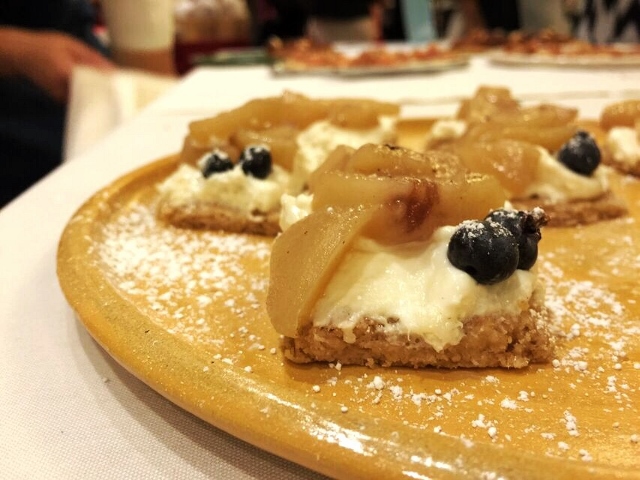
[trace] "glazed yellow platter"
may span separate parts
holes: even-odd
[[[640,266],[640,182],[611,173],[612,188],[629,204],[629,217],[574,229],[544,229],[538,268],[547,286],[547,303],[555,311],[554,328],[560,337],[555,361],[522,370],[375,369],[321,364],[301,366],[285,361],[278,347],[279,339],[268,319],[265,308],[271,238],[179,229],[158,223],[154,217],[155,185],[176,168],[177,156],[157,161],[121,178],[89,199],[70,220],[58,244],[58,276],[65,296],[87,330],[110,355],[141,380],[173,402],[216,427],[284,458],[336,478],[640,478],[640,286],[637,277]],[[403,144],[415,147],[428,121],[400,122]]]

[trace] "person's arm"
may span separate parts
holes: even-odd
[[[0,76],[20,76],[25,77],[44,90],[53,98],[58,101],[63,102],[67,100],[70,79],[73,68],[77,65],[84,65],[106,69],[114,68],[113,64],[92,48],[71,36],[62,33],[50,31],[34,31],[10,27],[0,27]]]
[[[102,0],[101,4],[110,41],[110,46],[112,57],[117,64],[124,67],[140,69],[155,73],[169,75],[175,75],[175,69],[173,51],[175,29],[174,14],[174,0]]]
[[[458,2],[459,10],[464,21],[464,30],[466,34],[476,29],[482,29],[486,27],[483,15],[477,0],[459,0]]]

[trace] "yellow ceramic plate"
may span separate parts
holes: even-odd
[[[513,371],[499,370],[373,369],[335,365],[295,365],[284,361],[263,306],[267,285],[270,240],[259,237],[181,230],[158,224],[154,217],[154,185],[175,169],[176,158],[167,158],[131,173],[95,195],[71,219],[61,239],[58,254],[58,276],[67,299],[92,336],[127,369],[162,395],[209,423],[259,447],[323,473],[339,478],[568,478],[638,478],[640,467],[640,383],[640,308],[636,273],[640,265],[640,228],[637,222],[640,185],[631,179],[616,183],[618,191],[627,199],[634,216],[585,228],[545,230],[539,268],[549,285],[548,302],[556,311],[558,332],[563,336],[554,364]]]

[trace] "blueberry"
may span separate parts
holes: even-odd
[[[469,220],[460,224],[452,236],[448,246],[447,257],[453,266],[466,272],[479,283],[487,285],[498,283],[506,279],[516,271],[519,258],[517,241],[508,229],[496,222],[486,221]]]
[[[239,161],[245,174],[250,175],[256,178],[263,179],[267,177],[271,173],[272,167],[272,161],[270,149],[263,145],[253,145],[245,148],[242,152]]]
[[[576,173],[588,176],[598,167],[601,159],[601,153],[593,137],[588,133],[584,131],[579,131],[559,149],[557,159],[568,168]]]
[[[491,212],[485,219],[499,223],[510,231],[515,238],[518,244],[519,256],[518,269],[528,270],[536,263],[538,252],[538,243],[541,238],[540,227],[547,223],[548,218],[541,209],[536,209],[532,212],[513,210],[499,209]]]
[[[233,164],[228,155],[223,151],[215,148],[210,155],[201,163],[201,171],[204,177],[207,178],[213,174],[222,172],[233,169]]]

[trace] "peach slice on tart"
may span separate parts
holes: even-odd
[[[438,226],[458,223],[467,218],[474,218],[484,215],[489,209],[504,204],[506,193],[493,176],[470,173],[455,155],[444,152],[430,151],[423,154],[396,146],[367,144],[357,150],[343,146],[335,155],[343,157],[340,168],[323,170],[315,175],[310,191],[314,195],[313,208],[354,208],[361,205],[380,204],[385,206],[384,214],[373,219],[367,230],[370,236],[383,243],[401,243],[428,239]]]
[[[318,120],[327,117],[327,107],[324,103],[313,100],[303,95],[290,92],[286,92],[280,96],[255,99],[251,100],[239,107],[221,113],[213,117],[191,122],[189,126],[189,137],[198,142],[204,143],[209,141],[212,137],[222,140],[228,139],[232,134],[241,129],[248,129],[261,130],[277,125],[287,124],[301,129]]]
[[[465,133],[462,137],[463,141],[492,142],[499,141],[505,139],[515,140],[540,146],[551,152],[557,151],[563,145],[578,131],[578,127],[572,124],[544,127],[546,128],[532,128],[528,126],[520,124],[504,124],[488,122],[478,124],[470,125]]]
[[[578,113],[577,109],[546,103],[530,106],[523,106],[513,97],[508,89],[500,87],[481,86],[472,97],[462,101],[454,119],[436,122],[427,136],[426,147],[440,149],[458,141],[491,143],[507,139],[530,143],[544,148],[551,152],[555,152],[574,136],[579,129],[577,117]]]
[[[284,168],[290,171],[293,169],[294,158],[298,148],[296,141],[297,129],[290,125],[279,125],[260,130],[241,129],[234,133],[230,138],[231,145],[242,150],[251,145],[261,144],[265,145],[269,148],[274,159],[277,159],[277,163]]]
[[[503,139],[491,142],[485,141],[474,142],[461,140],[449,145],[447,149],[457,155],[469,170],[494,176],[508,193],[510,198],[522,196],[534,179],[537,171],[540,152],[536,146],[529,143],[515,140]]]
[[[493,87],[480,87],[474,96],[466,104],[463,102],[457,114],[458,119],[466,121],[467,127],[464,136],[466,140],[487,141],[494,141],[504,139],[518,140],[541,146],[550,151],[556,151],[576,133],[577,129],[574,123],[578,113],[577,109],[564,107],[558,105],[544,104],[523,107],[512,97],[509,89]]]
[[[523,106],[513,97],[508,89],[499,87],[489,87],[485,86],[479,88],[472,98],[463,101],[457,113],[456,119],[466,121],[467,127],[464,138],[482,141],[491,141],[505,139],[519,140],[542,146],[550,151],[556,151],[576,133],[577,129],[575,123],[578,113],[577,109],[544,103],[533,106]]]
[[[457,119],[464,120],[468,122],[482,122],[498,112],[513,111],[517,111],[519,107],[519,103],[513,98],[509,89],[504,87],[482,86],[478,88],[473,97],[463,100],[455,116]]]
[[[295,223],[274,242],[271,255],[269,287],[267,299],[267,311],[277,332],[288,337],[295,337],[310,318],[311,311],[331,278],[333,273],[359,233],[381,207],[364,206],[359,208],[349,209],[325,209],[317,211]]]
[[[544,128],[562,126],[566,125],[572,122],[577,118],[578,112],[577,108],[570,108],[557,105],[543,103],[538,105],[526,107],[521,107],[517,109],[498,110],[493,114],[489,116],[489,120],[495,123],[511,125],[526,126],[533,128]]]
[[[485,122],[489,121],[493,123],[534,127],[542,128],[565,125],[575,120],[578,114],[577,109],[544,103],[533,106],[522,106],[519,101],[514,98],[508,88],[491,86],[480,86],[471,98],[462,101],[454,118],[471,123]]]
[[[449,154],[433,151],[426,153],[422,153],[408,149],[395,147],[387,144],[383,145],[367,144],[356,150],[354,148],[343,145],[339,146],[331,152],[324,163],[310,175],[309,184],[312,191],[315,182],[325,173],[336,170],[367,175],[374,174],[389,176],[409,175],[429,178],[433,177],[437,169],[433,170],[444,162],[435,162],[435,157],[442,157]],[[428,161],[425,156],[429,154],[434,161]],[[458,161],[454,157],[450,162]]]
[[[634,99],[636,100],[627,100],[611,104],[604,108],[600,116],[600,126],[607,131],[616,126],[622,126],[634,128],[638,120],[640,120],[640,100]]]
[[[312,99],[303,95],[287,91],[279,96],[254,99],[238,107],[221,113],[213,117],[191,122],[182,155],[191,158],[190,150],[197,150],[203,153],[214,148],[222,148],[227,146],[241,150],[249,142],[254,143],[253,139],[262,137],[262,143],[275,147],[274,162],[290,170],[296,149],[295,138],[299,132],[305,129],[315,122],[325,120],[341,128],[357,129],[370,128],[376,125],[380,116],[398,116],[400,108],[397,104],[368,99],[350,98],[324,99]]]

